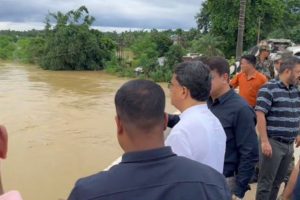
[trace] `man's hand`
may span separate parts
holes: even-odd
[[[263,155],[265,155],[267,157],[271,157],[272,155],[272,148],[269,142],[270,141],[263,141],[265,142],[261,142],[261,147]]]
[[[5,159],[7,154],[7,148],[8,138],[6,128],[4,126],[0,125],[0,158]]]
[[[300,147],[300,135],[298,135],[295,140],[296,147]]]
[[[242,198],[240,198],[233,194],[232,196],[232,200],[242,200]]]

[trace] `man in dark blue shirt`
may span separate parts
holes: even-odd
[[[117,136],[120,145],[125,152],[123,156],[120,164],[114,166],[109,170],[78,180],[68,199],[73,200],[160,200],[170,199],[175,200],[206,199],[230,200],[231,199],[229,190],[223,175],[210,167],[177,155],[173,153],[170,147],[164,147],[164,142],[163,131],[165,130],[167,122],[167,116],[164,112],[165,106],[165,96],[161,87],[153,82],[145,80],[134,80],[126,83],[119,89],[115,97],[116,112]]]
[[[207,103],[209,108],[218,118],[222,124],[227,136],[225,157],[223,174],[225,175],[230,184],[230,179],[234,178],[234,183],[232,188],[232,193],[239,198],[243,198],[248,189],[248,185],[254,171],[255,164],[258,160],[258,142],[255,128],[256,122],[256,118],[254,110],[248,105],[246,101],[231,89],[229,85],[229,64],[225,59],[218,57],[210,58],[207,63],[211,70],[212,82],[212,86],[210,98]]]
[[[212,85],[210,97],[207,103],[209,108],[220,121],[225,131],[227,137],[226,144],[226,149],[223,173],[227,180],[233,195],[233,199],[242,199],[249,187],[248,185],[254,170],[255,163],[258,161],[258,143],[255,129],[256,119],[254,111],[247,103],[247,102],[232,90],[229,85],[229,64],[225,59],[218,57],[213,57],[206,61],[211,70],[212,81]],[[176,123],[180,119],[175,116],[170,116],[169,124],[170,126]]]

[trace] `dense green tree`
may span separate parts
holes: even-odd
[[[216,36],[222,36],[225,40],[225,42],[222,49],[227,56],[235,55],[236,40],[237,36],[239,13],[240,1],[238,0],[225,1],[221,0],[207,0],[202,3],[201,11],[197,14],[196,19],[199,29],[205,31],[209,32]],[[244,44],[245,48],[248,48],[256,43],[258,26],[258,19],[260,19],[262,24],[261,29],[261,38],[266,38],[270,32],[278,27],[283,17],[285,9],[285,2],[281,0],[248,0],[246,6],[245,25]]]
[[[156,51],[158,52],[158,56],[160,57],[164,56],[165,53],[168,52],[170,47],[173,43],[173,42],[168,35],[164,32],[158,32],[159,31],[155,30],[156,29],[152,30],[150,34],[152,42],[155,43],[156,47]]]
[[[157,60],[159,55],[157,49],[157,45],[153,41],[150,34],[147,34],[147,35],[139,37],[132,46],[131,49],[133,51],[135,58],[136,66],[134,67],[141,66],[142,66],[147,77],[149,75],[150,71],[154,71],[157,64]]]
[[[185,51],[181,45],[175,44],[176,45],[172,45],[169,50],[166,54],[167,63],[167,67],[168,67],[173,71],[174,66],[179,63],[182,62],[182,57],[185,55]]]
[[[221,37],[217,37],[210,34],[206,34],[199,38],[200,39],[193,40],[192,45],[190,51],[195,53],[199,53],[205,56],[209,56],[207,57],[214,56],[224,56],[223,52],[221,50],[222,45],[225,43],[223,39]]]
[[[17,41],[16,43],[16,47],[17,47],[14,53],[14,60],[17,60],[21,62],[28,63],[31,57],[31,52],[29,51],[30,43],[31,38],[25,37],[27,38],[22,38]]]
[[[90,30],[90,27],[95,19],[89,15],[87,8],[82,5],[80,8],[74,11],[72,10],[65,14],[60,12],[55,13],[51,13],[46,17],[45,38],[45,44],[44,55],[41,59],[41,64],[44,69],[59,70],[99,70],[104,68],[104,63],[110,59],[114,46],[112,41],[104,36],[103,34],[96,30]],[[51,27],[51,20],[54,20],[55,26]]]
[[[15,42],[15,37],[11,36],[4,35],[0,35],[0,59],[11,59],[13,58],[13,54],[15,50],[16,47]]]
[[[299,23],[300,19],[300,1],[298,0],[282,0],[285,4],[284,15],[280,23],[279,28],[276,29],[271,32],[268,36],[268,37],[273,38],[289,38],[293,41],[297,43],[300,43],[300,34],[299,36],[300,31],[300,27]]]

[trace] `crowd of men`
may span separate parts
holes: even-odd
[[[245,55],[241,57],[241,71],[230,81],[229,65],[226,59],[220,57],[204,58],[199,60],[181,63],[176,66],[169,86],[171,102],[181,113],[180,115],[165,114],[165,95],[161,87],[153,82],[145,80],[133,80],[126,83],[119,89],[115,97],[117,133],[118,140],[125,153],[120,164],[114,166],[109,170],[81,179],[77,182],[70,195],[68,200],[99,199],[236,199],[243,199],[246,192],[250,189],[249,185],[257,166],[259,170],[256,196],[256,200],[277,200],[279,187],[287,175],[294,151],[294,144],[300,146],[300,93],[297,88],[300,78],[300,59],[294,57],[276,58],[275,66],[267,59],[268,51],[267,47],[261,47],[259,56]],[[300,181],[298,177],[299,164],[297,164],[293,172],[281,198],[286,199],[299,199],[299,190],[293,187],[300,187]],[[164,131],[168,125],[172,129],[164,140]],[[235,87],[239,89],[239,94],[235,91]]]
[[[268,47],[262,46],[258,57],[251,55],[245,55],[241,57],[241,71],[230,81],[229,65],[226,59],[220,57],[204,58],[199,60],[180,63],[175,68],[169,86],[171,102],[182,114],[174,115],[165,113],[165,95],[163,89],[157,84],[148,80],[132,80],[122,85],[115,95],[117,138],[120,145],[124,152],[121,162],[108,170],[78,180],[70,194],[68,200],[119,200],[123,199],[138,200],[163,200],[167,199],[178,200],[205,199],[220,200],[234,200],[243,199],[246,193],[250,188],[249,184],[255,172],[259,170],[256,196],[256,200],[277,200],[279,188],[287,175],[294,151],[294,143],[300,147],[300,93],[297,87],[300,79],[300,59],[295,57],[277,57],[274,64],[267,59],[269,51]],[[300,199],[300,180],[298,163],[291,174],[281,199]],[[172,128],[168,136],[164,139],[164,132],[168,126]],[[237,94],[235,87],[239,90]]]

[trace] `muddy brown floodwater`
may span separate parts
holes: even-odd
[[[14,189],[19,190],[25,200],[53,200],[66,199],[75,182],[78,178],[92,174],[102,170],[123,153],[116,140],[114,118],[115,114],[114,97],[116,91],[127,79],[109,75],[102,72],[78,72],[44,71],[35,66],[1,62],[0,67],[0,123],[7,127],[9,135],[9,145],[8,158],[1,162],[1,170],[5,191]],[[170,105],[169,94],[166,84],[161,84],[166,92],[167,98],[167,106],[166,111],[171,112],[176,110]]]

